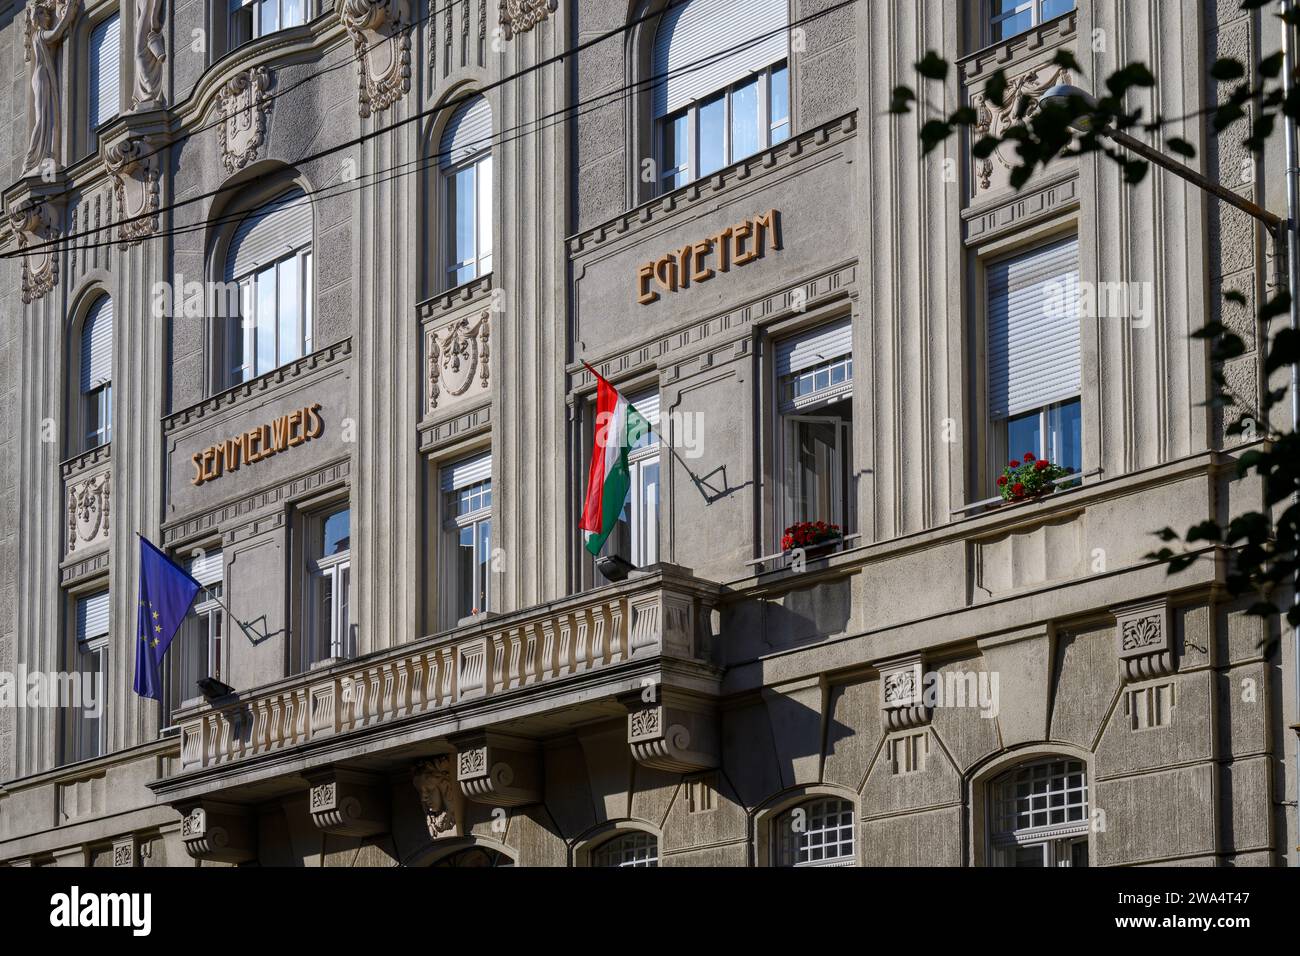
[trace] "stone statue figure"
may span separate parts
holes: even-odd
[[[163,65],[167,55],[164,28],[166,0],[135,0],[135,36],[134,45],[135,75],[132,105],[135,109],[161,107],[163,100]]]
[[[444,754],[416,763],[413,774],[413,783],[419,795],[421,804],[426,816],[426,823],[431,838],[436,839],[457,834],[457,811],[459,803],[457,785],[452,776],[451,758]]]
[[[47,160],[59,162],[61,149],[61,115],[57,58],[58,49],[75,15],[80,0],[36,0],[28,10],[25,29],[25,58],[31,65],[29,112],[32,126],[24,168],[26,173],[36,172]]]

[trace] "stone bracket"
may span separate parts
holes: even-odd
[[[720,765],[720,737],[716,710],[710,702],[665,690],[660,686],[653,701],[646,702],[638,691],[624,696],[620,700],[628,710],[628,742],[634,758],[640,765],[672,773],[690,773],[714,769]]]
[[[923,686],[925,670],[925,661],[922,653],[879,662],[875,665],[880,673],[880,703],[883,721],[888,732],[908,729],[928,724],[932,716],[932,709],[925,704]]]
[[[182,837],[187,853],[194,859],[235,864],[257,859],[255,822],[250,811],[244,806],[200,799],[178,807],[182,815]]]
[[[535,741],[487,731],[477,731],[451,739],[457,749],[457,779],[461,791],[468,800],[493,806],[516,807],[540,802],[542,798],[542,764],[538,746]]]
[[[360,772],[331,767],[304,775],[310,785],[309,798],[309,811],[313,824],[322,832],[355,837],[367,837],[387,832],[389,827],[390,790],[380,778]]]
[[[1174,673],[1178,669],[1171,629],[1171,618],[1167,598],[1163,597],[1142,603],[1112,608],[1116,621],[1116,644],[1122,678],[1128,682],[1144,680]]]

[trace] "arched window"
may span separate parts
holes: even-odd
[[[789,138],[788,0],[694,0],[687,4],[667,10],[657,30],[652,55],[652,72],[655,82],[652,95],[661,192],[667,192]]]
[[[1089,821],[1087,769],[1082,760],[1055,757],[1020,765],[990,782],[990,806],[989,823],[990,861],[994,866],[1018,867],[1087,866]]]
[[[658,867],[658,840],[653,834],[640,831],[629,831],[605,841],[593,850],[590,857],[592,867]]]
[[[89,79],[89,110],[91,142],[94,143],[99,129],[117,116],[121,108],[120,95],[120,55],[121,51],[120,20],[118,14],[112,14],[96,25],[91,31],[89,47],[90,62]]]
[[[302,190],[296,187],[248,214],[237,227],[230,243],[225,265],[225,280],[238,288],[238,315],[232,324],[228,351],[229,385],[256,377],[307,354],[312,348],[312,206]]]
[[[775,849],[775,864],[779,866],[853,866],[855,862],[854,839],[855,816],[853,803],[837,797],[817,797],[789,809],[776,818],[773,842]]]
[[[439,149],[444,201],[445,264],[448,289],[492,272],[492,203],[493,175],[491,145],[492,119],[489,104],[483,96],[475,96],[458,107],[443,132]]]
[[[432,864],[432,868],[491,868],[514,867],[514,861],[508,856],[489,847],[472,846],[451,853]]]
[[[84,438],[83,451],[111,442],[112,434],[112,392],[113,304],[110,296],[104,295],[95,300],[85,318],[81,330],[79,384],[82,430]]]

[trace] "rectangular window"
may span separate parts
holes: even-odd
[[[608,543],[608,553],[618,555],[637,567],[646,567],[659,561],[659,522],[661,495],[660,488],[660,438],[658,431],[660,420],[660,396],[656,390],[628,395],[629,404],[649,423],[652,430],[638,438],[630,449],[628,459],[630,482],[629,494]]]
[[[312,253],[309,248],[299,250],[248,275],[239,280],[242,335],[242,346],[234,376],[236,382],[245,381],[271,371],[308,353],[311,347],[312,309],[311,287]]]
[[[989,0],[989,42],[994,43],[1003,41],[1075,9],[1075,0]]]
[[[328,660],[353,657],[350,615],[350,509],[342,508],[316,516],[309,520],[309,534],[308,583],[305,612],[309,642],[307,660],[309,665]]]
[[[661,191],[669,191],[788,139],[790,132],[788,68],[783,60],[769,68],[756,72],[720,91],[657,121],[660,164],[659,186]]]
[[[92,29],[90,40],[90,63],[89,112],[93,145],[96,131],[117,116],[120,110],[120,18],[115,14],[102,21]]]
[[[71,725],[67,751],[71,761],[80,761],[100,756],[107,752],[107,722],[102,710],[107,689],[107,662],[110,612],[109,591],[104,590],[75,599],[75,668],[82,683],[89,682],[94,698],[88,698],[83,688],[81,700],[93,699],[102,711],[98,714],[81,706],[73,706],[70,710]]]
[[[308,15],[308,0],[230,0],[229,45],[231,49],[246,42],[287,28],[304,24]]]
[[[200,550],[188,562],[188,571],[202,586],[180,631],[167,656],[165,721],[187,701],[200,696],[199,681],[205,678],[222,679],[222,656],[225,627],[224,616],[224,563],[222,549],[215,548],[208,550]]]
[[[990,263],[986,269],[989,408],[993,438],[991,475],[1000,473],[1002,462],[1030,454],[1079,472],[1083,469],[1078,297],[1078,239],[1072,235]]]
[[[446,609],[444,619],[447,626],[452,626],[490,610],[491,600],[491,525],[492,505],[491,454],[483,454],[442,468],[440,485],[444,503],[444,561],[449,573],[440,575],[444,583],[443,602]]]
[[[492,272],[492,158],[489,153],[477,161],[447,173],[447,230],[449,251],[448,281],[451,288]]]
[[[776,382],[778,401],[777,445],[782,507],[778,539],[787,527],[802,522],[824,522],[837,525],[847,535],[853,520],[852,457],[852,329],[850,320],[844,319],[776,344]]]

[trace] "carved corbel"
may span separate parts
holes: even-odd
[[[489,732],[477,732],[452,739],[457,749],[457,777],[461,791],[468,800],[493,806],[516,807],[540,802],[542,797],[541,759],[536,743],[527,739]]]
[[[629,695],[622,701],[628,709],[628,742],[634,758],[640,765],[672,773],[690,773],[713,769],[720,765],[720,740],[716,710],[709,702],[659,689],[655,700],[646,702],[640,693]]]
[[[161,204],[160,174],[156,143],[145,137],[131,137],[101,144],[101,155],[106,168],[113,179],[118,222],[118,240],[124,244],[134,245],[157,232],[159,226],[158,211]]]
[[[131,868],[139,866],[139,849],[138,840],[135,834],[129,834],[113,842],[113,864],[115,868],[120,867]]]
[[[412,770],[412,782],[419,796],[430,838],[434,841],[459,837],[466,835],[465,820],[465,800],[454,778],[454,768],[452,755],[439,754],[429,758],[417,761]]]
[[[243,806],[214,802],[205,800],[182,807],[182,839],[188,854],[194,859],[228,863],[241,863],[257,859],[254,822],[248,810]]]
[[[400,100],[410,89],[411,66],[411,21],[407,0],[343,0],[340,10],[340,19],[354,43],[358,67],[359,89],[359,114],[363,118],[382,111]]]
[[[61,225],[61,207],[52,200],[31,196],[9,206],[9,220],[17,241],[18,250],[22,253],[21,293],[23,302],[28,304],[38,300],[52,290],[57,282],[59,271],[57,250],[49,245],[29,253],[25,251],[30,247],[38,247],[58,239]]]
[[[313,824],[322,832],[353,837],[368,837],[389,831],[390,790],[385,783],[369,774],[337,768],[328,768],[305,775],[310,785],[308,806]]]
[[[1116,619],[1116,640],[1121,672],[1126,681],[1138,681],[1171,674],[1176,671],[1175,651],[1171,633],[1169,608],[1166,598],[1112,609]]]
[[[234,76],[222,86],[219,92],[221,119],[218,138],[223,163],[228,173],[233,174],[255,160],[266,139],[267,119],[273,103],[270,93],[273,75],[266,66],[257,66]]]
[[[923,686],[925,669],[923,657],[919,655],[912,655],[904,658],[894,659],[876,664],[880,674],[880,703],[883,721],[888,731],[904,730],[929,724],[933,710],[925,703]]]
[[[515,34],[529,31],[558,10],[558,0],[500,0],[500,8],[499,22],[506,40],[512,39]]]

